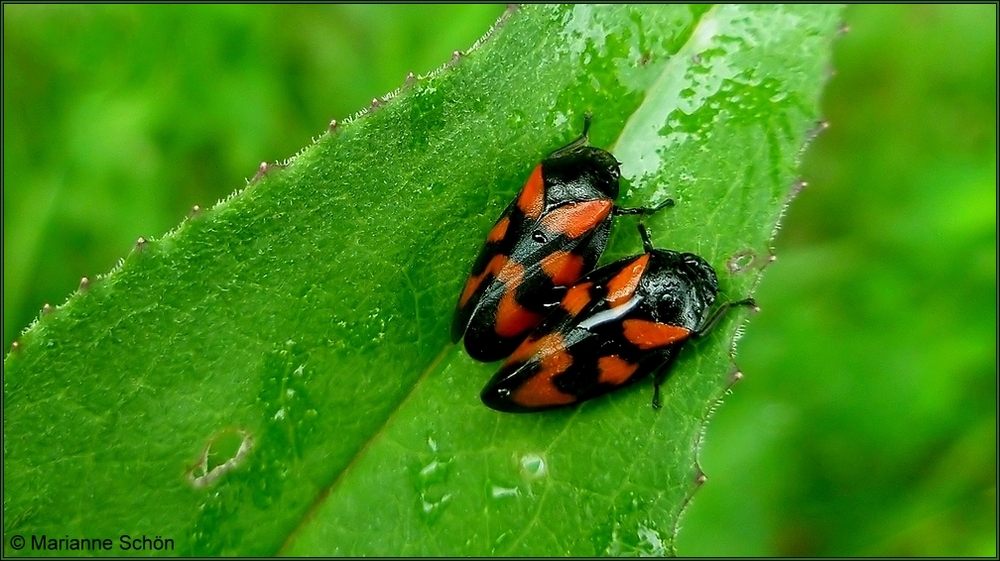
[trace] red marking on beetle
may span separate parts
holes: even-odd
[[[638,364],[631,363],[621,358],[617,355],[611,355],[598,358],[599,382],[609,384],[620,385],[626,382],[634,373],[638,369]]]
[[[683,327],[644,320],[633,319],[623,321],[623,329],[624,335],[627,340],[641,349],[646,350],[665,346],[686,338],[690,335],[691,331]]]
[[[495,255],[481,274],[475,275],[470,275],[464,288],[460,300],[460,306],[463,308],[468,301],[482,283],[487,275],[492,274],[495,278],[507,262],[507,257],[503,255]]]
[[[494,330],[499,336],[507,338],[519,336],[537,326],[543,317],[526,309],[515,300],[515,288],[521,284],[525,268],[520,264],[509,259],[496,275],[497,280],[505,284],[505,291],[498,305]]]
[[[481,283],[485,275],[485,271],[483,275],[470,275],[463,289],[460,300],[460,306],[464,307]]]
[[[598,200],[567,204],[549,213],[541,219],[541,224],[549,231],[575,239],[590,231],[606,218],[613,208],[613,202],[607,199]]]
[[[592,283],[587,282],[576,285],[569,289],[562,300],[561,305],[572,317],[578,315],[591,300],[590,288],[592,287]]]
[[[490,231],[487,237],[487,242],[499,242],[503,240],[506,234],[510,221],[509,217],[504,216]]]
[[[550,278],[555,286],[564,286],[569,285],[579,279],[583,272],[584,262],[583,257],[575,253],[564,251],[555,251],[542,259],[540,263],[542,269]]]
[[[544,183],[542,175],[542,166],[538,165],[533,171],[522,190],[517,203],[518,207],[528,218],[535,219],[539,218],[542,212],[544,201]]]
[[[501,369],[505,369],[511,366],[526,362],[534,356],[545,337],[538,339],[530,336],[525,339],[505,361]]]
[[[543,355],[554,352],[565,345],[561,336],[557,334],[549,334],[539,338],[529,337],[518,346],[505,362],[502,369],[517,365],[519,363],[526,363],[534,357]]]
[[[537,326],[543,320],[542,316],[524,308],[515,300],[513,286],[505,292],[500,301],[496,314],[495,332],[502,337],[509,338],[521,335]]]
[[[573,363],[572,357],[566,350],[564,340],[557,334],[550,334],[534,343],[539,348],[535,355],[540,357],[541,370],[531,377],[512,393],[511,399],[522,406],[531,408],[558,405],[563,405],[575,402],[577,398],[573,395],[563,392],[556,387],[553,381],[554,377],[566,371]]]
[[[638,258],[607,282],[607,299],[612,308],[622,305],[630,299],[634,293],[636,289],[649,260],[649,254],[644,254]]]
[[[521,283],[524,273],[524,266],[515,261],[508,260],[496,274],[497,280],[506,284],[511,289]]]

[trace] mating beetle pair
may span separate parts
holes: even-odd
[[[614,214],[650,214],[674,203],[669,198],[653,208],[624,209],[613,204],[619,193],[619,164],[611,153],[588,145],[589,113],[581,137],[543,159],[491,230],[461,294],[452,327],[452,339],[457,342],[464,334],[466,351],[476,360],[491,361],[509,357],[480,394],[485,405],[504,412],[532,412],[571,404],[597,397],[656,371],[653,407],[659,407],[659,388],[683,341],[708,331],[731,305],[753,305],[751,299],[723,304],[711,317],[708,312],[719,291],[714,269],[698,255],[653,248],[643,224],[638,224],[645,252],[593,270],[606,245]]]

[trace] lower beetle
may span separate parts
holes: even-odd
[[[559,305],[514,351],[482,391],[481,398],[488,407],[505,412],[532,412],[578,403],[602,395],[655,372],[653,407],[659,409],[659,388],[684,342],[707,333],[732,306],[756,306],[752,298],[724,303],[713,313],[709,313],[718,293],[718,283],[715,271],[705,260],[694,254],[654,248],[641,221],[639,227],[645,253],[620,260],[600,268],[586,275],[566,292]]]

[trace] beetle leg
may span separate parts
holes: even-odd
[[[654,384],[654,393],[652,403],[652,407],[657,410],[661,408],[660,397],[660,386],[662,385],[666,378],[671,366],[679,354],[674,351],[667,359],[655,372],[653,384]]]

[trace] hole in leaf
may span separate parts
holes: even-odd
[[[225,474],[239,466],[247,456],[252,446],[252,440],[249,433],[241,429],[229,428],[218,433],[211,438],[198,462],[188,473],[188,479],[195,488],[203,488],[215,482]]]
[[[739,274],[744,272],[752,266],[756,257],[755,253],[751,250],[747,249],[736,253],[728,260],[727,264],[728,268],[732,274]]]

